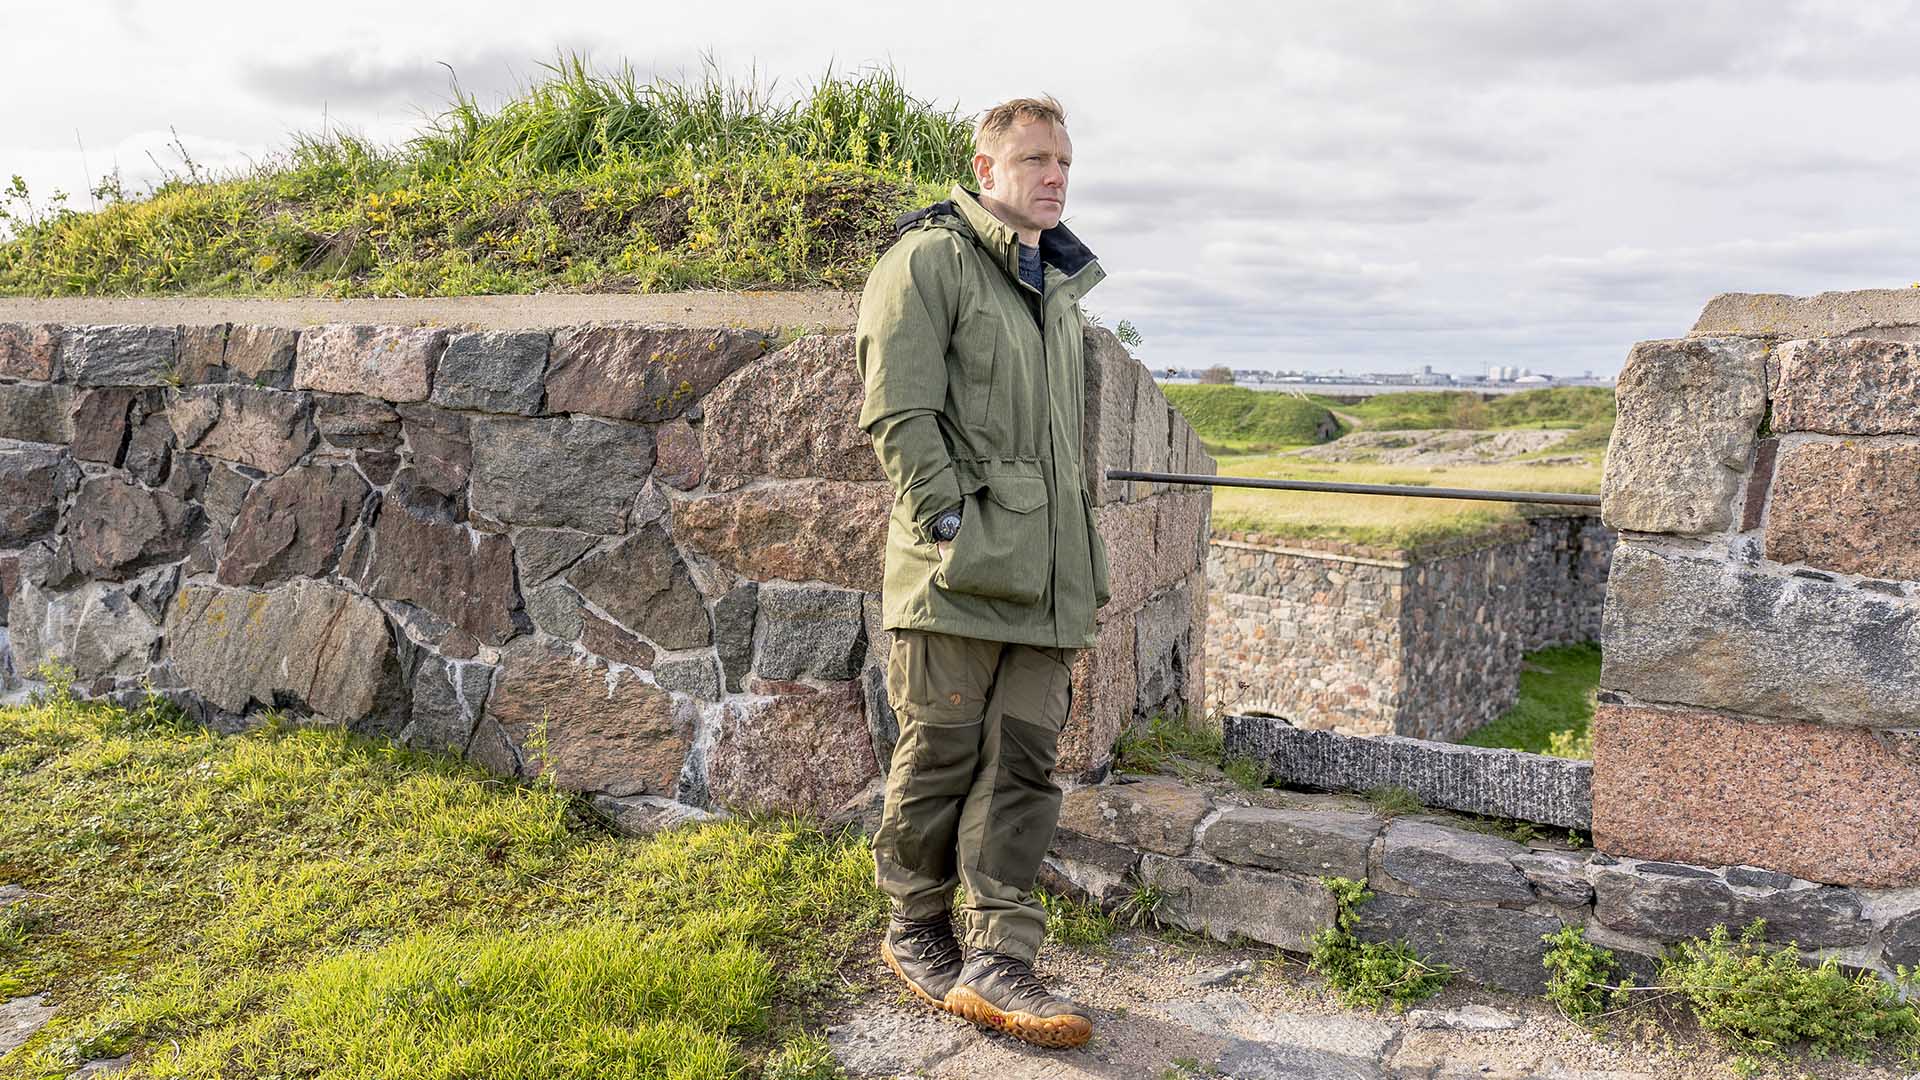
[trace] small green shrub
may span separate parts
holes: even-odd
[[[1365,942],[1356,937],[1357,908],[1373,895],[1362,883],[1339,877],[1322,877],[1319,882],[1333,894],[1336,904],[1335,925],[1313,936],[1309,969],[1324,976],[1341,1002],[1353,1006],[1377,1007],[1387,1003],[1399,1010],[1434,995],[1448,982],[1454,972],[1449,966],[1425,961],[1405,942]]]
[[[1157,773],[1173,766],[1177,759],[1214,763],[1220,762],[1223,752],[1223,739],[1219,728],[1204,723],[1195,725],[1184,711],[1179,716],[1155,713],[1144,727],[1137,727],[1123,733],[1116,748],[1114,767],[1116,771],[1126,773]]]
[[[1900,989],[1869,973],[1845,974],[1831,957],[1816,967],[1806,966],[1793,946],[1769,947],[1762,941],[1764,923],[1757,919],[1733,942],[1726,926],[1716,926],[1707,938],[1683,942],[1671,949],[1662,967],[1662,982],[1682,992],[1699,1024],[1745,1053],[1774,1055],[1800,1043],[1819,1054],[1840,1054],[1859,1060],[1880,1040],[1903,1044],[1910,1050],[1920,1050],[1920,1017],[1912,1003],[1900,1001]]]
[[[1613,952],[1587,941],[1585,927],[1569,924],[1558,932],[1542,937],[1549,947],[1542,963],[1549,972],[1546,997],[1569,1019],[1591,1023],[1609,1009],[1625,1009],[1631,1002],[1632,978],[1613,984],[1617,964]]]
[[[1809,968],[1792,945],[1772,947],[1763,942],[1764,921],[1756,920],[1734,941],[1725,925],[1714,927],[1707,937],[1690,939],[1672,946],[1662,963],[1659,983],[1637,988],[1630,977],[1615,982],[1615,954],[1586,940],[1584,928],[1570,926],[1543,938],[1549,947],[1543,962],[1549,972],[1547,996],[1567,1017],[1589,1024],[1637,1005],[1636,992],[1644,991],[1657,998],[1677,998],[1703,1028],[1743,1055],[1778,1056],[1801,1045],[1818,1055],[1845,1055],[1858,1061],[1883,1042],[1920,1058],[1920,1011],[1901,994],[1915,990],[1915,974],[1901,967],[1897,986],[1866,972],[1845,974],[1834,957]]]
[[[1160,915],[1166,901],[1165,893],[1158,885],[1137,877],[1132,881],[1130,893],[1116,905],[1112,914],[1114,920],[1135,927],[1146,925],[1158,927],[1160,923]]]

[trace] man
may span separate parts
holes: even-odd
[[[885,625],[893,634],[886,687],[901,726],[874,848],[877,883],[892,901],[882,956],[926,1002],[1042,1046],[1079,1046],[1092,1035],[1086,1010],[1050,992],[1031,969],[1046,923],[1031,891],[1057,822],[1061,793],[1052,778],[1058,736],[1070,708],[1069,670],[1077,650],[1095,645],[1095,611],[1108,597],[1106,554],[1093,525],[1088,462],[1082,461],[1083,351],[1079,298],[1105,275],[1091,252],[1061,224],[1073,154],[1060,105],[1051,98],[1012,100],[988,110],[976,127],[973,167],[978,193],[955,184],[948,200],[898,219],[898,240],[879,260],[863,292],[856,348],[867,395],[860,416],[894,489],[883,586]],[[962,941],[955,941],[950,914],[956,884],[965,884]]]

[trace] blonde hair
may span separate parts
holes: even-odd
[[[996,145],[1016,122],[1045,120],[1064,127],[1066,119],[1064,107],[1049,94],[1038,98],[1015,98],[989,108],[976,124],[973,140],[976,152],[992,154],[988,149],[990,143]]]

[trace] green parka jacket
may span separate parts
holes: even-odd
[[[874,437],[874,448],[895,492],[886,546],[883,594],[884,625],[1047,647],[1087,648],[1096,642],[1095,610],[1109,598],[1107,556],[1093,521],[1089,463],[1083,461],[1084,351],[1080,298],[1105,276],[1093,253],[1061,224],[1040,233],[1045,295],[1020,279],[1018,234],[979,203],[975,194],[955,184],[948,200],[898,219],[899,240],[881,256],[865,286],[857,322],[857,359],[866,392],[858,423]],[[934,518],[953,505],[962,505],[962,525],[944,558],[927,530]]]

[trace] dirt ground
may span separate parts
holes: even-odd
[[[1358,462],[1419,467],[1438,467],[1503,463],[1546,450],[1567,438],[1572,431],[1557,429],[1493,431],[1438,429],[1405,431],[1356,431],[1327,444],[1290,452],[1288,456],[1326,462]],[[1579,463],[1586,460],[1575,454],[1563,458],[1531,459],[1543,465]]]
[[[834,1019],[828,1041],[848,1076],[1028,1080],[1206,1077],[1303,1080],[1712,1080],[1737,1077],[1734,1055],[1714,1046],[1682,1018],[1667,1017],[1661,1030],[1599,1037],[1560,1017],[1545,1000],[1455,985],[1406,1013],[1343,1008],[1299,962],[1269,949],[1233,949],[1190,938],[1173,940],[1141,932],[1122,932],[1105,952],[1047,945],[1037,966],[1059,989],[1092,1008],[1097,1028],[1092,1042],[1075,1051],[1039,1050],[930,1009],[911,998],[876,958],[868,984],[879,987]],[[1756,1076],[1859,1080],[1920,1080],[1920,1067],[1861,1067],[1840,1060],[1763,1066]]]

